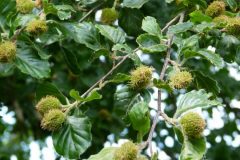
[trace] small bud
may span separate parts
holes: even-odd
[[[41,8],[42,4],[42,0],[37,0],[35,1],[35,5],[37,8]]]
[[[52,109],[54,110],[50,110],[48,113],[47,112],[44,116],[41,122],[41,127],[45,130],[51,131],[55,131],[59,129],[60,127],[61,129],[62,124],[65,122],[66,118],[65,114],[60,110],[58,109]]]
[[[239,35],[240,37],[240,17],[237,17],[229,19],[228,23],[226,27],[226,31],[227,33],[238,37]]]
[[[214,18],[213,21],[213,22],[217,24],[217,26],[222,27],[226,26],[227,25],[230,18],[228,16],[224,15],[220,15],[220,16]]]
[[[169,80],[170,80],[169,85],[173,88],[180,89],[185,88],[192,82],[193,78],[190,72],[186,71],[176,71],[176,72],[171,74]]]
[[[138,149],[137,144],[136,146],[133,142],[129,141],[130,142],[127,142],[121,145],[121,147],[116,150],[114,156],[114,160],[135,160],[137,159]]]
[[[150,84],[152,77],[152,73],[153,69],[151,67],[145,66],[141,66],[137,68],[131,72],[130,83],[130,87],[136,90],[140,90],[145,88]]]
[[[16,44],[10,41],[4,41],[6,42],[2,42],[0,45],[0,62],[9,62],[13,60],[14,58],[15,60],[16,54]]]
[[[111,24],[118,19],[118,15],[119,15],[117,11],[113,8],[106,8],[102,10],[101,21],[103,23],[107,24]]]
[[[201,137],[202,134],[206,125],[205,121],[204,120],[198,113],[190,112],[183,115],[183,116],[180,120],[180,122],[183,132],[187,137],[192,138],[197,138]]]
[[[16,0],[16,7],[18,12],[19,10],[19,12],[24,14],[29,13],[32,11],[35,5],[33,1],[31,0]]]
[[[61,108],[61,104],[59,100],[55,97],[51,96],[47,96],[43,98],[38,102],[38,105],[37,103],[36,108],[41,115],[43,115],[47,113],[49,111],[53,109],[59,109]]]
[[[47,28],[47,24],[45,20],[41,20],[38,19],[34,20],[33,20],[28,23],[26,27],[26,31],[31,34],[35,35],[39,35],[47,31],[48,27]]]
[[[219,16],[220,15],[224,13],[225,11],[225,3],[222,1],[215,1],[211,3],[206,10],[206,12],[205,10],[206,15],[213,17]]]

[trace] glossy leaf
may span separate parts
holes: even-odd
[[[15,63],[17,67],[18,68],[24,73],[30,75],[35,78],[39,79],[48,78],[50,75],[51,70],[50,69],[50,65],[47,60],[42,60],[38,58],[34,55],[33,56],[32,51],[31,49],[27,49],[23,48],[25,49],[19,49],[15,60]]]
[[[85,152],[87,148],[91,145],[92,136],[91,135],[91,124],[88,118],[86,117],[68,116],[66,122],[61,129],[53,133],[52,138],[53,136],[53,141],[54,147],[58,154],[59,154],[67,158],[73,159],[77,159],[80,158],[80,155]]]
[[[202,138],[193,139],[189,139],[185,138],[183,145],[182,152],[181,150],[180,160],[202,160],[206,151],[206,141],[204,137],[200,137]]]
[[[206,91],[204,90],[197,90],[199,91],[194,90],[192,91],[179,96],[177,100],[177,109],[175,114],[174,117],[177,118],[181,116],[181,114],[189,110],[194,109],[199,107],[200,108],[205,109],[212,106],[220,105],[222,104],[218,101],[214,99],[212,100],[210,100],[210,97],[213,95],[210,93],[206,93]]]
[[[138,44],[141,49],[145,52],[153,53],[157,53],[162,52],[167,50],[167,46],[162,44],[160,44],[160,39],[158,37],[147,34],[143,34],[139,36],[136,41],[137,41]]]
[[[209,61],[214,65],[219,68],[223,68],[224,66],[224,62],[222,58],[217,54],[209,50],[200,50],[196,52],[205,58]]]
[[[120,43],[120,44],[125,42],[126,35],[120,28],[116,28],[106,25],[96,25],[96,28],[98,28],[101,34],[110,40],[114,43]]]
[[[183,22],[185,23],[181,23],[176,25],[170,26],[168,30],[168,34],[175,34],[184,32],[191,29],[192,27],[193,29],[193,23],[191,22]]]
[[[132,125],[134,129],[143,134],[147,133],[149,131],[150,127],[150,115],[147,103],[142,101],[143,102],[136,103],[132,108],[129,113],[129,117]]]
[[[96,51],[97,50],[101,49],[102,47],[100,42],[99,35],[96,29],[92,23],[89,23],[86,22],[77,24],[71,23],[64,23],[62,24],[65,28],[67,31],[67,37],[72,38],[78,43],[80,43],[85,45],[89,48]]]
[[[161,30],[159,25],[154,17],[153,17],[148,16],[144,18],[142,22],[142,29],[146,32],[152,35],[157,36],[161,36]]]

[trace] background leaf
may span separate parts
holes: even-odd
[[[141,8],[143,4],[144,4],[150,0],[123,0],[123,5],[124,7],[135,8]]]

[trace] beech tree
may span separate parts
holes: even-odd
[[[3,105],[8,107],[8,111],[15,113],[16,123],[11,125],[0,119],[0,159],[9,159],[13,154],[19,159],[29,159],[29,143],[34,140],[42,143],[47,136],[51,136],[56,154],[67,159],[106,160],[154,160],[161,159],[158,149],[162,150],[172,159],[188,160],[217,159],[231,160],[240,158],[239,146],[228,144],[226,136],[233,140],[239,135],[239,107],[232,103],[240,98],[240,88],[239,81],[230,74],[230,70],[239,71],[240,57],[240,4],[238,0],[138,0],[0,0],[0,101]],[[223,114],[224,125],[219,128],[210,128],[208,124],[214,112],[214,108]],[[117,147],[104,145],[105,141],[116,142],[120,139],[128,139],[127,142]],[[174,145],[169,147],[165,141],[167,137],[171,137]],[[108,139],[109,134],[113,136],[113,140]],[[167,134],[160,134],[163,130]]]

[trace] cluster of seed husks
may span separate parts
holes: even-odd
[[[46,96],[40,100],[36,106],[37,111],[43,116],[41,123],[41,127],[46,130],[51,131],[55,131],[61,128],[62,124],[65,122],[66,118],[65,114],[61,111],[61,104],[59,100],[55,97],[51,96]]]

